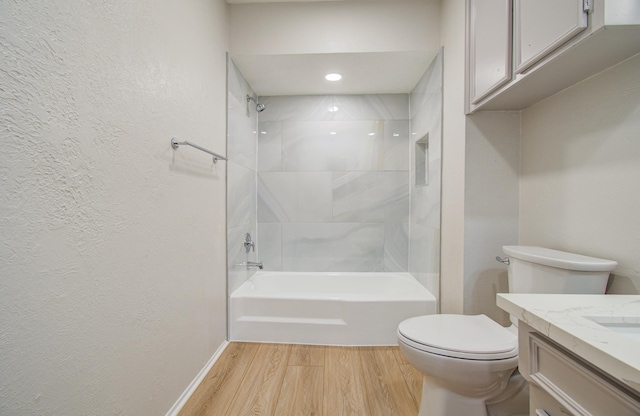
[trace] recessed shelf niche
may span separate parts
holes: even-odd
[[[415,186],[427,186],[429,183],[428,178],[428,166],[429,140],[429,132],[423,137],[415,142]]]

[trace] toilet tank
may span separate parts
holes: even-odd
[[[503,246],[503,251],[509,258],[508,272],[509,292],[514,293],[580,294],[604,294],[605,292],[610,272],[617,266],[617,262],[613,261],[539,247],[529,246]]]

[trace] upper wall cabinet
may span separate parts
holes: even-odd
[[[526,108],[547,97],[640,52],[640,0],[467,0],[467,113],[482,110],[516,110]]]
[[[471,102],[476,103],[483,99],[510,80],[512,75],[512,57],[511,53],[512,47],[511,37],[512,25],[512,17],[511,0],[477,0],[469,3],[467,18],[470,36],[469,41],[469,69],[472,75],[470,79],[469,89]]]
[[[514,0],[515,23],[514,27],[515,67],[516,73],[521,73],[581,32],[587,28],[588,22],[588,15],[583,0]]]

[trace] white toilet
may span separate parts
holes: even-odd
[[[401,352],[410,364],[423,373],[423,389],[419,416],[450,416],[454,415],[477,416],[487,416],[487,402],[501,395],[509,397],[516,394],[504,394],[509,385],[524,384],[521,376],[512,377],[518,361],[517,319],[510,317],[514,324],[509,328],[505,328],[484,315],[446,315],[442,314],[409,318],[399,324],[397,334]],[[503,251],[507,255],[509,290],[513,293],[552,293],[601,294],[605,292],[610,271],[616,267],[616,262],[538,247],[522,246],[503,246]]]

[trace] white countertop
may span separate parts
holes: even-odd
[[[497,305],[501,308],[557,343],[639,392],[640,392],[640,341],[636,338],[614,331],[595,322],[587,317],[597,317],[600,322],[619,322],[623,316],[625,322],[640,325],[640,295],[580,295],[538,294],[509,294],[497,294]]]

